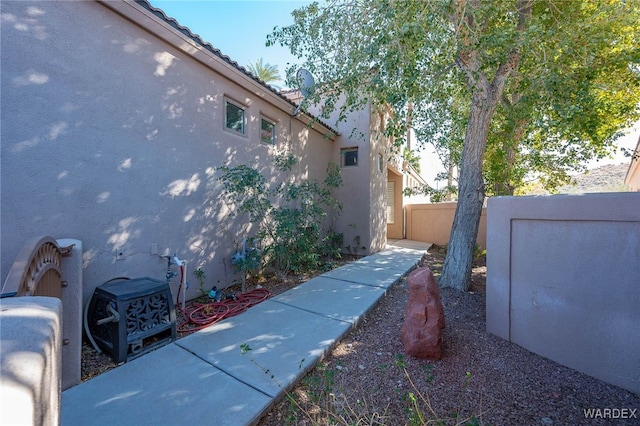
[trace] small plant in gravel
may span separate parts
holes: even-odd
[[[346,398],[343,392],[335,388],[335,370],[326,368],[326,365],[321,364],[315,368],[314,373],[306,376],[301,385],[292,391],[285,392],[285,397],[288,407],[288,413],[283,420],[285,425],[297,425],[304,421],[314,425],[340,425],[345,426],[365,424],[372,425],[387,425],[385,414],[369,409],[365,399],[357,399],[354,404]],[[270,370],[259,365],[255,360],[251,358],[251,362],[264,372],[278,387],[282,387]],[[252,349],[248,344],[240,344],[241,355],[247,355]],[[302,368],[304,360],[302,360],[298,368]]]
[[[331,368],[326,363],[321,363],[292,390],[285,392],[286,413],[277,419],[287,425],[309,424],[314,425],[396,425],[398,421],[387,414],[389,404],[382,408],[371,404],[363,395],[367,395],[366,390],[341,389],[337,384],[336,376],[344,370]],[[413,426],[435,425],[478,426],[482,425],[479,417],[475,415],[461,417],[459,411],[445,417],[439,416],[433,407],[428,393],[418,389],[408,371],[409,364],[403,354],[397,354],[394,364],[409,383],[410,391],[396,390],[401,401],[405,404],[406,424]],[[424,368],[427,383],[434,382],[433,365],[428,363]],[[253,363],[272,379],[278,386],[282,388],[271,372],[251,359]],[[240,346],[243,356],[252,350],[246,343]],[[466,388],[473,376],[470,372],[466,372],[464,384]],[[384,371],[390,369],[388,363],[378,367]],[[302,362],[298,368],[302,368]]]
[[[425,372],[425,375],[427,383],[432,383],[434,379],[433,372],[433,367],[435,367],[431,364],[429,364],[425,366],[422,366],[422,368]]]
[[[408,424],[412,426],[418,426],[434,424],[436,425],[475,426],[483,425],[476,415],[460,418],[460,412],[455,412],[447,417],[443,417],[437,414],[431,402],[428,392],[421,392],[414,383],[407,369],[408,365],[403,355],[398,355],[396,359],[396,366],[402,370],[403,374],[410,384],[412,390],[405,393],[402,398],[406,405],[406,412],[408,416]],[[434,379],[432,372],[434,365],[428,364],[425,369],[427,375],[426,379],[428,383],[432,383]],[[468,387],[473,376],[470,372],[465,372],[464,388]],[[481,414],[484,411],[480,410]]]

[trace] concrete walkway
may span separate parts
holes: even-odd
[[[400,240],[391,242],[385,250],[316,277],[284,293],[258,304],[244,313],[199,331],[63,392],[61,425],[173,425],[190,424],[241,425],[254,424],[330,351],[385,294],[387,290],[416,265],[430,244]],[[241,347],[252,349],[243,355]]]

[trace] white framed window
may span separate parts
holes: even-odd
[[[229,100],[225,100],[225,127],[230,130],[234,131],[241,134],[245,134],[245,108]]]
[[[350,148],[343,148],[340,153],[341,157],[341,163],[343,167],[352,167],[358,165],[358,147],[352,147]]]
[[[275,145],[276,141],[276,124],[264,118],[261,118],[260,141],[262,143],[270,145]]]

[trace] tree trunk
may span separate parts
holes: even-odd
[[[487,138],[492,117],[497,105],[497,99],[491,88],[474,94],[462,155],[460,173],[458,203],[456,209],[447,252],[440,281],[440,285],[444,287],[451,287],[461,291],[469,291],[472,265],[478,229],[484,201],[484,184],[482,169]]]
[[[474,43],[476,22],[465,0],[457,0],[453,22],[456,26],[456,36],[462,48],[456,58],[456,64],[463,73],[469,87],[473,93],[472,102],[465,138],[460,168],[458,201],[449,241],[448,249],[439,283],[444,287],[451,287],[461,291],[469,291],[471,274],[478,229],[485,195],[482,171],[487,138],[491,121],[499,100],[502,96],[505,84],[511,73],[517,69],[520,57],[517,45],[513,48],[505,62],[499,65],[491,82],[481,70],[481,56]],[[531,16],[532,0],[517,0],[517,8],[519,17],[517,29],[522,33]],[[473,6],[478,6],[480,2],[475,2]]]
[[[446,197],[446,201],[452,201],[452,190],[454,179],[454,171],[455,165],[451,159],[453,157],[450,149],[449,156],[449,162],[447,174],[447,182]]]

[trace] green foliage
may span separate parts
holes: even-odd
[[[443,202],[450,201],[450,197],[454,197],[457,192],[457,187],[452,185],[453,186],[444,186],[443,188],[439,189],[434,188],[427,184],[421,187],[409,188],[408,187],[403,189],[403,194],[407,196],[418,195],[428,195],[431,203],[439,203]]]
[[[232,257],[231,262],[235,270],[242,273],[242,292],[244,293],[246,289],[245,288],[246,278],[249,273],[254,273],[259,271],[261,267],[261,252],[257,243],[257,239],[253,237],[249,237],[244,239],[240,247]]]
[[[355,235],[352,240],[352,244],[347,245],[345,248],[348,252],[354,255],[358,255],[358,253],[362,250],[366,250],[365,246],[361,244],[361,236],[359,235]],[[353,228],[354,230],[356,229],[356,225],[354,224],[349,224],[348,226]]]
[[[266,43],[286,45],[295,56],[306,59],[303,65],[317,78],[315,92],[304,101],[319,105],[326,118],[338,108],[337,120],[344,120],[348,113],[369,104],[389,106],[395,112],[384,133],[399,139],[410,121],[422,141],[434,144],[446,167],[459,166],[458,207],[450,243],[452,253],[445,263],[442,284],[464,290],[469,287],[473,245],[484,194],[512,193],[533,172],[550,188],[561,183],[569,170],[580,169],[586,160],[607,155],[620,131],[639,116],[640,70],[637,23],[640,19],[639,2],[589,0],[560,2],[524,0],[467,1],[457,0],[443,2],[371,0],[364,2],[334,1],[320,6],[317,2],[293,11],[294,25],[274,29]],[[286,72],[290,79],[300,65],[294,63]]]
[[[204,289],[204,281],[206,278],[204,271],[200,268],[196,269],[193,272],[196,277],[199,283],[199,290],[200,292],[202,297],[206,296],[208,294],[207,293]]]
[[[277,170],[283,172],[287,171],[291,171],[296,162],[295,156],[287,152],[286,152],[276,155],[274,162]]]
[[[255,63],[248,64],[247,69],[255,76],[261,80],[266,83],[272,83],[280,79],[279,70],[277,65],[273,65],[268,63],[264,63],[263,58],[259,58]]]
[[[333,230],[329,230],[323,238],[320,247],[320,255],[326,262],[330,262],[333,260],[340,259],[344,240],[344,236],[342,233],[338,233]]]
[[[508,83],[493,121],[489,136],[485,166],[485,180],[488,184],[487,193],[497,195],[511,195],[533,177],[539,178],[544,190],[551,191],[569,181],[571,173],[583,171],[588,160],[604,158],[614,151],[616,141],[621,135],[621,131],[640,118],[640,68],[640,51],[637,47],[637,23],[640,16],[638,4],[633,2],[607,2],[585,1],[563,3],[561,8],[553,8],[545,3],[535,4],[529,36],[542,42],[530,45],[521,54],[520,72]]]
[[[265,178],[256,170],[245,165],[241,165],[234,167],[222,166],[217,169],[220,173],[219,180],[223,186],[223,197],[230,204],[236,207],[236,212],[247,214],[250,221],[257,226],[256,238],[262,242],[261,258],[264,266],[271,266],[283,276],[291,271],[296,272],[318,268],[322,262],[339,254],[336,243],[340,241],[340,235],[330,231],[327,235],[323,234],[323,224],[330,228],[342,207],[341,203],[333,197],[333,191],[341,186],[340,168],[332,163],[328,166],[326,178],[322,184],[315,181],[304,181],[300,183],[286,182],[279,184],[268,184]],[[276,167],[283,172],[291,169],[295,163],[294,156],[284,155],[276,159]],[[256,257],[248,257],[240,267],[255,269]]]
[[[479,246],[477,244],[474,249],[474,260],[476,260],[484,256],[486,256],[487,251]]]
[[[433,364],[429,364],[427,365],[422,367],[425,372],[425,376],[427,381],[427,383],[432,383],[434,379],[433,372],[434,365]]]
[[[244,355],[245,355],[253,349],[248,345],[249,344],[244,343],[240,345],[241,354]]]
[[[405,147],[403,151],[403,156],[404,160],[408,162],[416,171],[416,172],[420,173],[420,158],[419,156],[415,154],[415,152]]]

